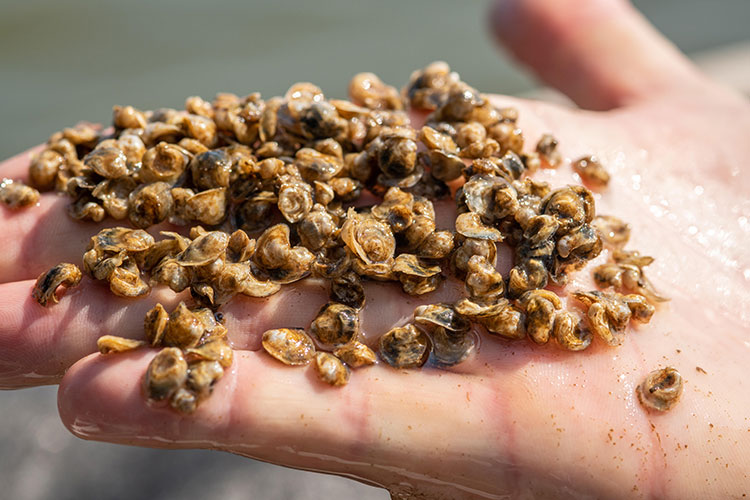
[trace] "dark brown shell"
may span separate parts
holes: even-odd
[[[452,332],[461,332],[468,331],[471,325],[469,321],[458,313],[450,304],[431,304],[419,306],[414,310],[414,321],[424,325],[441,327]]]
[[[131,222],[137,227],[146,228],[164,221],[172,213],[173,207],[173,203],[170,185],[164,182],[154,182],[156,183],[146,184],[141,186],[130,194],[128,213]]]
[[[662,412],[667,411],[674,407],[679,401],[683,391],[683,380],[679,372],[674,367],[667,367],[662,369],[651,371],[637,388],[636,392],[641,405],[648,409],[656,410]]]
[[[33,298],[41,305],[46,307],[50,300],[54,303],[58,302],[56,291],[58,287],[62,285],[68,288],[76,286],[80,283],[82,276],[80,269],[73,264],[67,263],[62,263],[55,266],[46,272],[41,274],[38,278],[32,293]]]
[[[382,359],[395,368],[414,368],[422,366],[426,361],[429,355],[431,345],[427,335],[412,324],[408,324],[404,326],[392,329],[381,337],[379,343],[379,353]]]
[[[331,302],[323,306],[320,310],[310,326],[310,333],[318,339],[321,343],[331,345],[342,345],[356,340],[359,333],[359,320],[357,310],[353,308],[343,304]]]
[[[332,301],[340,303],[355,309],[361,309],[365,303],[365,294],[361,279],[355,272],[348,272],[340,276],[335,277],[331,280],[330,291],[330,297]]]
[[[163,337],[163,344],[167,346],[179,347],[183,349],[187,348],[194,347],[198,344],[205,331],[204,325],[198,316],[193,312],[188,309],[184,302],[180,302],[170,315]]]
[[[442,327],[437,327],[431,332],[432,346],[432,357],[439,365],[448,367],[456,365],[464,361],[475,351],[476,345],[476,337],[470,332],[452,332]]]

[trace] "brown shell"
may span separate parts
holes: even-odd
[[[154,182],[156,183],[146,184],[141,186],[130,194],[128,213],[131,222],[137,227],[146,228],[164,221],[172,212],[173,208],[173,202],[170,185],[164,182]]]
[[[59,152],[49,149],[45,149],[32,159],[29,169],[29,181],[32,186],[41,191],[48,191],[54,188],[55,184],[55,180],[60,170],[65,165],[65,159]]]
[[[311,211],[302,218],[297,227],[297,232],[301,243],[310,250],[315,251],[320,249],[326,244],[337,229],[337,224],[332,215],[328,212],[324,206],[320,204],[316,204]]]
[[[188,366],[180,349],[172,347],[168,347],[163,349],[153,358],[148,367],[145,379],[145,384],[147,395],[150,399],[159,400],[163,400],[168,398],[186,382],[188,373]]]
[[[165,309],[161,304],[156,304],[156,306],[147,312],[144,321],[144,328],[145,336],[151,346],[155,347],[161,345],[162,341],[167,325],[169,319],[169,315]]]
[[[80,269],[73,264],[67,263],[60,263],[38,277],[32,293],[33,298],[41,305],[46,307],[50,300],[54,303],[58,302],[56,291],[58,287],[62,285],[67,288],[76,286],[80,283],[82,276]]]
[[[355,272],[348,272],[340,276],[335,277],[331,280],[330,291],[330,299],[334,302],[340,303],[355,309],[361,309],[365,303],[365,294],[361,279]]]
[[[212,226],[220,224],[226,218],[227,204],[227,195],[226,188],[215,188],[202,191],[190,197],[185,201],[184,214],[188,219]]]
[[[466,289],[470,297],[485,300],[492,300],[501,297],[505,291],[505,285],[501,273],[481,255],[473,255],[468,262],[467,274],[465,280]]]
[[[161,182],[173,183],[183,174],[190,160],[190,155],[187,150],[177,145],[171,144],[165,142],[161,142],[154,147],[147,150],[142,159],[141,167],[137,174],[140,181],[144,183]]]
[[[197,155],[191,160],[189,167],[193,183],[200,190],[229,186],[231,171],[231,159],[225,150],[210,150]]]
[[[122,177],[128,174],[127,158],[123,152],[119,149],[114,147],[101,147],[94,150],[83,158],[84,165],[100,176],[110,179]]]
[[[217,361],[200,361],[195,363],[190,363],[186,384],[188,388],[195,392],[199,399],[207,397],[213,390],[214,384],[223,376],[224,370],[221,364]]]
[[[421,258],[436,259],[443,259],[448,257],[453,249],[454,245],[454,234],[450,231],[434,231],[419,245],[415,251],[416,255]]]
[[[612,248],[622,248],[628,242],[630,235],[630,225],[624,222],[617,217],[604,215],[597,215],[594,219],[591,224],[598,233],[604,244]]]
[[[130,298],[139,297],[148,294],[150,290],[150,286],[141,278],[140,271],[134,261],[130,259],[126,259],[120,267],[115,268],[109,278],[110,286],[110,290],[117,296]]]
[[[569,311],[562,310],[558,312],[555,318],[553,329],[554,336],[559,345],[564,348],[571,351],[578,351],[583,350],[589,347],[593,338],[591,332],[583,323],[577,315]]]
[[[322,381],[332,386],[339,387],[347,384],[350,376],[350,370],[340,359],[331,353],[323,352],[317,352],[314,357],[313,366],[318,377]]]
[[[13,181],[7,178],[0,181],[0,201],[12,209],[22,208],[34,205],[38,202],[40,194],[37,190],[24,184],[19,181]]]
[[[278,194],[278,208],[287,221],[291,223],[297,223],[312,209],[314,200],[312,187],[308,184],[300,180],[294,180],[281,185]]]
[[[357,310],[344,304],[330,302],[322,307],[310,326],[310,333],[318,339],[321,343],[331,345],[342,345],[356,340],[359,333],[359,320]]]
[[[177,260],[180,265],[188,267],[193,266],[202,266],[210,263],[223,256],[227,248],[229,240],[229,235],[222,231],[213,231],[204,234],[194,239],[186,249],[178,256]]]
[[[262,338],[262,346],[269,354],[283,363],[289,365],[305,365],[309,363],[315,355],[315,348],[312,339],[301,329],[296,329],[283,328],[264,331]]]
[[[97,340],[97,348],[101,354],[120,353],[130,351],[147,344],[143,341],[135,340],[117,336],[109,335],[104,335]]]
[[[456,232],[468,238],[496,241],[502,241],[502,234],[496,229],[483,223],[479,214],[469,212],[458,215],[455,222]]]
[[[683,391],[683,380],[679,372],[674,367],[667,367],[662,369],[651,371],[637,388],[636,392],[641,405],[648,409],[664,412],[669,410],[675,406],[679,401]]]
[[[526,330],[529,337],[537,344],[544,344],[548,342],[551,335],[552,335],[557,311],[562,308],[562,304],[558,296],[553,292],[546,290],[532,290],[526,292],[520,297],[518,301],[526,315]]]
[[[182,349],[194,347],[198,344],[205,331],[204,324],[196,314],[188,309],[184,302],[180,302],[170,315],[164,334],[162,341],[164,345],[182,348]]]
[[[602,188],[608,185],[610,178],[609,174],[596,156],[588,156],[577,159],[571,164],[574,171],[579,174],[584,182],[590,185],[598,188]]]
[[[372,73],[358,73],[352,79],[349,84],[349,95],[353,103],[371,109],[394,110],[400,110],[404,108],[398,91],[393,87],[382,82],[378,76]]]
[[[396,242],[390,227],[374,218],[358,214],[351,207],[347,214],[347,218],[341,229],[341,237],[352,252],[366,264],[381,263],[388,261],[394,257]]]
[[[428,358],[431,346],[428,338],[426,334],[418,329],[412,324],[408,324],[404,326],[392,329],[381,337],[379,343],[379,353],[382,359],[395,368],[414,368],[422,366]]]
[[[188,360],[216,361],[224,368],[231,366],[233,359],[233,350],[225,338],[219,338],[203,343],[193,348],[189,348],[185,350]]]
[[[338,348],[333,351],[334,355],[340,359],[350,367],[353,368],[357,368],[375,364],[377,360],[376,355],[369,347],[362,343],[357,341],[353,341]]]

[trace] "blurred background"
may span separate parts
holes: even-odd
[[[231,0],[136,0],[122,1],[0,0],[0,158],[7,158],[47,139],[51,133],[82,120],[109,123],[113,104],[131,104],[138,108],[182,107],[186,96],[199,95],[209,100],[218,92],[248,93],[259,90],[266,97],[281,94],[295,81],[310,81],[320,85],[328,97],[345,97],[348,80],[359,71],[373,71],[391,85],[403,86],[411,71],[439,58],[446,61],[469,83],[482,91],[557,99],[561,97],[543,88],[498,50],[486,31],[486,0],[328,0],[316,2]],[[68,434],[57,418],[55,387],[0,393],[0,497],[18,500],[64,499],[197,498],[292,500],[327,498],[388,499],[388,493],[343,479],[278,467],[218,452],[148,450],[81,441]],[[710,74],[750,95],[750,2],[746,0],[641,0],[634,3],[663,32]]]

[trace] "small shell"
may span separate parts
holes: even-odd
[[[426,361],[428,357],[430,349],[430,343],[426,334],[418,329],[412,324],[408,324],[403,327],[398,327],[391,330],[381,337],[379,343],[379,349],[380,355],[387,363],[395,368],[414,368],[422,366]]]
[[[227,248],[229,241],[229,235],[222,231],[212,231],[197,237],[190,244],[177,258],[180,265],[188,267],[193,266],[202,266],[210,263],[223,256]]]
[[[334,355],[340,359],[350,367],[353,368],[358,368],[364,366],[376,364],[376,354],[368,346],[357,341],[353,341],[338,348],[333,351]]]
[[[438,326],[446,329],[452,332],[463,332],[469,330],[471,325],[466,319],[456,312],[454,308],[447,304],[433,304],[418,306],[414,311],[414,321],[421,324]]]
[[[560,152],[557,150],[558,142],[551,134],[543,134],[536,146],[536,151],[545,162],[549,168],[556,168],[561,163],[562,159]]]
[[[225,150],[211,150],[195,156],[190,163],[189,167],[194,185],[201,190],[229,186],[231,171],[231,159]]]
[[[202,361],[190,364],[186,383],[187,387],[194,391],[200,400],[208,396],[212,392],[214,384],[223,376],[224,370],[221,364],[217,361]]]
[[[321,343],[332,345],[339,345],[346,344],[356,339],[359,333],[359,321],[357,310],[351,307],[341,304],[332,302],[327,304],[322,307],[313,321],[310,327],[310,333],[318,339]]]
[[[578,351],[586,349],[590,346],[592,339],[591,331],[584,327],[583,323],[578,316],[571,312],[562,310],[558,312],[555,318],[553,329],[554,336],[559,345],[564,348],[571,351]]]
[[[153,359],[150,363],[146,372],[145,383],[147,395],[150,399],[157,400],[163,400],[168,398],[184,384],[187,378],[188,372],[188,366],[180,349],[172,347],[168,347],[161,350]]]
[[[205,331],[205,327],[197,315],[188,309],[184,302],[180,302],[170,315],[163,337],[163,344],[169,346],[184,348],[195,347],[199,342]]]
[[[542,261],[538,259],[531,258],[522,262],[510,270],[507,292],[508,297],[512,299],[518,298],[526,291],[545,287],[548,282],[548,273]]]
[[[300,173],[305,180],[309,182],[318,181],[327,181],[338,175],[341,171],[343,167],[343,160],[333,155],[323,153],[311,148],[301,148],[295,155],[295,160],[294,165],[298,168]]]
[[[365,303],[365,294],[360,277],[356,273],[348,272],[331,280],[330,297],[332,301],[340,303],[355,309],[361,309]]]
[[[442,366],[453,366],[462,362],[468,358],[475,351],[476,345],[476,340],[474,335],[468,332],[454,333],[442,327],[438,327],[431,334],[433,348],[432,355],[436,362]]]
[[[645,408],[664,412],[670,410],[678,403],[683,391],[683,381],[679,372],[674,367],[668,367],[650,372],[636,390],[640,402]]]
[[[540,211],[544,214],[551,215],[557,218],[561,225],[560,229],[565,233],[584,224],[592,221],[595,213],[595,204],[593,196],[589,190],[582,186],[567,186],[553,191],[546,196],[541,202]]]
[[[648,323],[655,312],[655,307],[648,303],[645,296],[638,294],[631,294],[623,296],[623,299],[628,306],[631,312],[631,319],[640,323]]]
[[[573,170],[577,172],[585,183],[598,188],[602,188],[607,186],[611,177],[597,157],[593,156],[587,156],[578,159],[572,163]]]
[[[122,266],[115,268],[109,278],[110,286],[110,290],[117,296],[130,298],[143,296],[149,293],[150,289],[149,285],[141,278],[140,271],[134,261],[127,259]]]
[[[38,278],[32,293],[33,298],[41,305],[46,307],[50,300],[54,303],[59,302],[55,292],[60,285],[70,288],[76,286],[80,283],[82,276],[80,269],[73,264],[67,263],[62,263],[55,266],[46,272],[41,274]]]
[[[416,296],[432,292],[438,289],[445,279],[440,273],[432,276],[424,277],[405,274],[399,274],[398,278],[401,283],[403,291],[409,295]]]
[[[421,258],[436,259],[443,259],[449,256],[454,247],[454,234],[450,231],[434,231],[419,245],[415,251],[416,255]]]
[[[56,176],[65,163],[64,157],[56,151],[49,149],[44,149],[39,155],[32,159],[29,169],[29,181],[31,185],[41,191],[48,191],[54,188]]]
[[[179,387],[172,395],[169,402],[170,406],[177,411],[184,414],[188,414],[192,413],[196,410],[198,403],[198,397],[194,392],[184,387]]]
[[[334,355],[326,352],[316,352],[314,359],[313,366],[318,377],[322,381],[332,386],[339,387],[347,384],[350,376],[350,370],[341,360]]]
[[[393,87],[382,82],[378,76],[372,73],[359,73],[354,76],[350,82],[349,87],[349,94],[353,103],[370,109],[393,110],[400,110],[404,108],[398,91]]]
[[[432,265],[420,260],[416,255],[405,253],[403,253],[397,256],[392,267],[392,272],[401,275],[411,276],[425,278],[437,275],[442,271],[439,265]]]
[[[547,290],[532,290],[524,293],[518,300],[526,315],[526,330],[529,337],[537,344],[543,344],[547,343],[552,333],[557,312],[562,306],[560,299],[555,293]]]
[[[419,133],[419,137],[423,144],[429,149],[443,151],[450,154],[456,154],[458,151],[458,147],[450,135],[442,133],[431,127],[427,126],[423,126]]]
[[[269,354],[283,363],[289,365],[305,365],[309,363],[315,355],[315,348],[312,339],[301,329],[293,329],[284,328],[269,330],[263,333],[262,340],[263,347]]]
[[[83,161],[85,166],[89,168],[99,175],[106,178],[111,179],[122,177],[128,174],[127,159],[125,155],[120,149],[113,147],[101,147],[94,150],[84,157]]]
[[[337,228],[336,222],[331,214],[327,211],[323,205],[317,204],[302,218],[297,227],[297,232],[301,243],[310,250],[315,251],[321,249],[329,240]]]
[[[479,215],[471,212],[459,214],[455,222],[456,232],[468,238],[496,241],[502,241],[502,234],[495,228],[483,224]]]
[[[19,181],[13,181],[7,178],[0,181],[0,200],[10,208],[14,209],[26,207],[34,205],[38,202],[40,194],[37,190],[24,184]]]
[[[278,194],[278,208],[287,221],[291,223],[297,223],[313,208],[313,190],[311,186],[303,181],[296,180],[281,185]]]
[[[412,139],[395,134],[382,137],[382,143],[378,149],[377,155],[379,169],[386,175],[395,178],[404,178],[413,173],[417,164],[417,143]]]
[[[382,263],[394,258],[396,242],[390,227],[372,217],[358,214],[351,207],[347,214],[347,218],[342,227],[341,237],[351,251],[361,259],[365,264]]]
[[[172,212],[173,208],[173,202],[170,185],[164,182],[154,182],[156,183],[146,184],[141,186],[130,194],[129,199],[129,210],[128,212],[130,220],[136,227],[146,228],[164,221]]]
[[[129,196],[136,187],[135,181],[129,177],[124,177],[116,179],[111,179],[100,182],[90,194],[101,201],[102,206],[109,216],[118,220],[122,220],[128,216]]]
[[[430,173],[437,179],[446,182],[452,181],[460,177],[465,167],[463,160],[457,155],[438,150],[432,150],[432,151],[421,153],[420,157],[423,163],[430,168]]]
[[[188,219],[212,226],[218,225],[225,219],[227,211],[227,195],[226,188],[215,188],[202,191],[190,197],[185,201],[184,214]]]
[[[173,183],[180,177],[187,167],[189,160],[189,153],[182,147],[164,142],[160,142],[158,145],[147,150],[142,159],[141,169],[137,173],[139,180],[144,183],[159,182],[164,182]]]
[[[154,238],[150,234],[143,230],[123,227],[115,227],[102,230],[90,239],[87,250],[94,249],[100,252],[119,252],[123,250],[129,253],[141,252],[150,248],[154,243]]]
[[[173,291],[178,293],[186,289],[190,284],[192,280],[192,274],[189,267],[185,267],[178,262],[175,258],[164,258],[154,269],[151,275],[151,279],[156,283],[168,286]]]
[[[452,266],[460,272],[467,272],[469,269],[469,261],[473,256],[478,255],[484,257],[490,265],[494,266],[496,261],[497,249],[496,244],[490,240],[481,240],[470,238],[466,238],[460,245],[456,247],[451,257]]]
[[[100,353],[105,354],[126,352],[137,348],[147,344],[143,341],[136,340],[110,335],[104,335],[97,340],[97,347]]]
[[[594,219],[591,224],[600,236],[604,244],[612,248],[622,248],[628,242],[630,235],[630,226],[618,218],[613,216],[601,215],[597,215]]]
[[[147,312],[144,321],[144,330],[146,338],[149,341],[150,345],[155,347],[161,345],[162,341],[167,325],[169,319],[169,315],[161,304],[157,304],[156,306]]]
[[[115,105],[113,108],[113,124],[116,129],[136,129],[145,128],[147,123],[144,113],[131,106],[121,106]]]
[[[465,280],[466,289],[470,297],[485,300],[492,300],[501,297],[505,291],[505,285],[501,273],[481,255],[473,255],[469,260],[467,274]]]
[[[233,359],[233,351],[226,339],[219,338],[202,344],[196,347],[186,349],[185,352],[189,360],[196,359],[206,361],[216,361],[224,368],[231,366]]]

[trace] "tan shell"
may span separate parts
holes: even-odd
[[[390,227],[372,217],[358,214],[351,207],[347,214],[347,218],[342,227],[341,237],[351,251],[366,264],[381,263],[388,261],[394,257],[396,242]]]
[[[300,180],[294,180],[281,185],[278,192],[278,208],[287,221],[291,223],[297,223],[313,208],[313,190],[310,185]]]
[[[233,350],[227,341],[223,338],[219,338],[214,340],[204,343],[196,347],[186,349],[185,352],[189,360],[217,361],[224,369],[232,365],[233,358]]]
[[[189,414],[195,411],[198,405],[198,397],[194,392],[184,387],[181,387],[175,391],[170,398],[169,403],[172,408],[181,413],[185,414]]]
[[[457,216],[455,223],[456,231],[460,234],[468,238],[496,241],[502,241],[502,234],[496,229],[490,226],[485,225],[478,214],[470,212],[466,212]]]
[[[73,264],[67,263],[60,263],[39,276],[32,292],[33,298],[41,305],[46,307],[50,300],[54,303],[58,302],[56,291],[59,286],[63,286],[69,288],[76,286],[80,283],[82,276],[80,269]]]
[[[415,251],[416,255],[421,258],[436,259],[443,259],[448,257],[453,249],[454,245],[454,234],[450,231],[434,231],[419,245]]]
[[[370,109],[397,110],[403,109],[403,105],[399,93],[394,87],[387,85],[376,75],[372,73],[358,73],[351,80],[349,86],[349,94],[353,103]]]
[[[202,266],[210,263],[223,256],[227,248],[229,240],[229,235],[222,231],[212,231],[197,237],[190,244],[177,258],[180,265],[188,267],[195,266]]]
[[[172,347],[168,347],[161,350],[153,359],[150,363],[146,372],[145,383],[147,395],[150,399],[159,400],[163,400],[168,398],[184,384],[187,379],[188,371],[188,366],[180,349]]]
[[[189,167],[193,182],[196,187],[201,190],[210,189],[229,186],[231,170],[231,161],[228,154],[225,150],[210,150],[197,155],[191,160]]]
[[[149,285],[141,278],[140,271],[134,261],[127,259],[122,266],[115,268],[109,278],[110,284],[110,290],[117,296],[130,298],[143,296],[149,293],[150,289]]]
[[[357,310],[351,307],[341,304],[332,302],[323,306],[320,310],[310,326],[310,333],[322,343],[330,345],[342,345],[356,340],[359,333],[359,320]]]
[[[144,330],[146,338],[150,344],[150,345],[155,347],[161,345],[164,334],[166,330],[169,315],[165,309],[161,304],[156,304],[156,306],[147,312],[144,321]]]
[[[185,201],[184,214],[189,220],[193,220],[207,225],[214,226],[219,224],[226,218],[227,202],[228,204],[226,188],[215,188],[202,191],[190,197]]]
[[[221,364],[217,361],[198,361],[200,362],[190,364],[186,384],[188,388],[195,392],[199,399],[207,397],[213,390],[214,384],[223,376],[224,370]]]
[[[127,159],[125,155],[120,149],[113,147],[104,147],[95,149],[83,158],[84,165],[99,175],[106,178],[111,179],[122,177],[128,174]]]
[[[19,181],[13,181],[7,178],[0,181],[0,200],[10,208],[14,209],[26,207],[34,205],[38,202],[40,194],[37,190],[24,184]]]
[[[346,385],[349,381],[350,373],[349,368],[338,358],[334,355],[326,352],[316,352],[314,359],[313,366],[318,377],[322,381],[332,386],[338,387]]]
[[[357,341],[353,341],[338,348],[333,351],[334,355],[340,359],[350,367],[353,368],[357,368],[375,364],[377,360],[376,354],[369,347],[362,343]]]
[[[563,310],[558,312],[555,318],[553,329],[554,336],[559,345],[564,348],[571,351],[579,351],[588,348],[592,341],[592,336],[591,331],[586,328],[580,318],[572,312]]]
[[[468,268],[465,283],[466,289],[470,297],[475,299],[492,300],[501,297],[505,291],[505,285],[501,273],[481,255],[473,255],[468,262]]]
[[[611,177],[597,157],[593,156],[586,156],[574,161],[572,165],[573,170],[579,174],[584,182],[595,187],[600,188],[606,187]]]
[[[143,341],[135,340],[117,336],[109,335],[104,335],[97,340],[97,348],[101,354],[120,353],[130,351],[147,344]]]
[[[679,372],[674,367],[668,367],[650,372],[637,388],[636,392],[641,405],[648,409],[656,410],[662,412],[667,411],[674,407],[679,401],[683,391],[683,381]]]
[[[544,344],[548,342],[551,335],[552,335],[557,311],[562,308],[562,304],[558,296],[553,292],[546,290],[532,290],[526,292],[520,297],[518,301],[526,315],[526,330],[529,337],[537,344]]]
[[[398,327],[391,330],[381,337],[379,343],[379,353],[382,359],[395,368],[414,368],[422,366],[427,360],[430,350],[430,342],[426,334],[418,329],[412,324],[408,324],[403,327]]]
[[[301,329],[295,329],[284,328],[269,330],[263,333],[262,340],[263,347],[269,354],[283,363],[289,365],[305,365],[309,363],[315,355],[315,348],[312,339]]]
[[[598,233],[604,244],[612,248],[622,248],[628,242],[630,235],[630,225],[624,222],[617,217],[604,215],[597,215],[594,219],[591,224]]]
[[[155,183],[143,185],[131,193],[129,197],[129,207],[128,211],[130,220],[136,227],[146,228],[164,221],[173,212],[173,202],[170,185],[163,182],[155,182]]]
[[[162,341],[164,345],[182,348],[182,349],[194,347],[198,344],[205,331],[205,327],[197,315],[188,309],[184,302],[180,302],[170,315],[164,334]]]
[[[175,182],[182,174],[185,170],[190,160],[189,153],[182,147],[164,142],[161,142],[154,147],[147,150],[142,159],[142,163],[141,168],[138,172],[138,176],[141,182],[145,183],[158,182],[160,181],[170,183]]]

